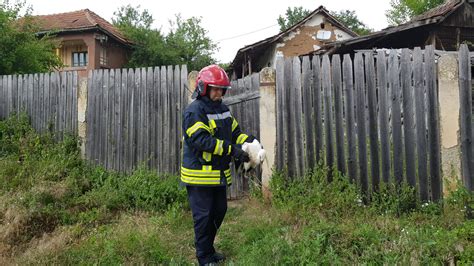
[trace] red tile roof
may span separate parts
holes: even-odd
[[[33,18],[41,31],[49,31],[56,30],[60,32],[64,32],[82,30],[95,29],[99,29],[112,37],[129,46],[132,42],[125,37],[116,27],[95,13],[87,9],[82,10],[57,14],[34,16]]]

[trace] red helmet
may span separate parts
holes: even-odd
[[[226,73],[222,68],[217,65],[211,65],[203,68],[199,73],[196,81],[196,85],[197,91],[200,96],[205,96],[207,92],[208,86],[218,87],[224,89],[223,94],[225,94],[226,90],[230,88],[230,82],[228,77]]]

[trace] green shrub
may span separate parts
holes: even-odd
[[[21,113],[18,117],[14,114],[4,120],[0,120],[0,157],[1,157],[13,154],[18,155],[20,154],[20,147],[24,146],[25,137],[28,136],[34,135],[34,132],[29,123],[29,119],[25,113]]]
[[[382,214],[394,214],[399,215],[405,213],[409,213],[416,210],[420,209],[420,202],[418,202],[418,198],[416,190],[405,182],[399,185],[392,183],[387,184],[382,182],[380,185],[379,191],[374,191],[371,195],[370,208],[377,213]]]
[[[271,180],[270,186],[272,193],[272,203],[276,206],[286,209],[292,210],[296,210],[302,213],[310,213],[317,210],[322,211],[331,215],[338,215],[342,213],[353,212],[360,208],[361,204],[361,199],[355,186],[349,182],[347,178],[336,172],[333,172],[333,177],[330,183],[327,177],[329,173],[328,169],[324,167],[318,167],[303,177],[289,180],[281,173],[275,173]]]

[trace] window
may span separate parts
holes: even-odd
[[[88,53],[86,52],[73,52],[72,55],[72,66],[74,67],[87,66],[88,64]]]
[[[330,31],[325,30],[321,29],[322,30],[318,30],[317,33],[316,38],[320,40],[329,40],[331,37],[332,32]]]

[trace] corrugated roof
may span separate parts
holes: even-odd
[[[333,42],[323,46],[319,53],[323,53],[327,52],[332,53],[337,52],[334,50],[341,46],[345,46],[384,37],[391,34],[427,25],[438,23],[442,21],[453,12],[459,8],[463,4],[465,0],[448,0],[447,2],[439,6],[429,10],[422,14],[414,18],[408,22],[395,26],[388,27],[379,31],[366,35],[345,40]]]
[[[33,16],[33,19],[42,32],[51,31],[67,32],[70,31],[84,30],[97,28],[103,31],[107,34],[121,42],[128,45],[133,43],[125,37],[119,30],[110,23],[95,13],[87,9],[80,10],[71,12],[37,16]]]
[[[439,6],[429,10],[422,14],[412,19],[411,22],[415,21],[424,20],[437,17],[440,16],[445,16],[447,15],[454,10],[457,6],[458,5],[464,1],[460,0],[448,0],[447,2]]]

